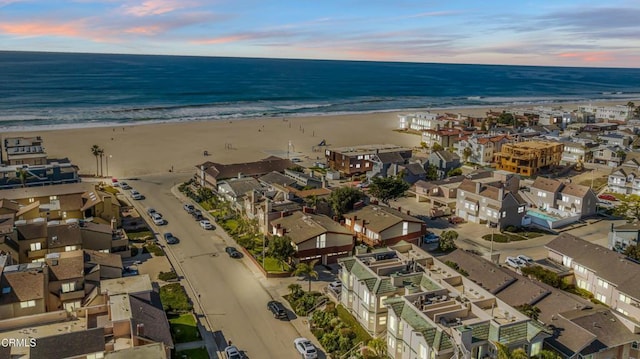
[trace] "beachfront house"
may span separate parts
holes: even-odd
[[[422,132],[422,142],[424,142],[428,148],[432,148],[436,144],[446,149],[453,148],[456,142],[458,142],[463,135],[463,131],[459,129],[449,128],[442,128],[440,129],[432,129],[426,130]]]
[[[216,189],[219,181],[232,178],[251,177],[259,177],[274,171],[278,172],[282,172],[286,169],[294,166],[294,163],[287,159],[280,158],[275,156],[270,156],[259,161],[230,164],[223,164],[207,161],[196,166],[196,177],[200,186]]]
[[[444,127],[446,123],[443,119],[439,119],[439,115],[437,113],[425,112],[418,112],[420,113],[403,114],[399,114],[398,117],[399,123],[398,128],[402,130],[407,130],[420,131],[432,129],[438,129]]]
[[[254,177],[245,177],[218,182],[217,191],[220,196],[221,196],[233,206],[239,209],[242,209],[244,199],[247,197],[247,194],[253,191],[259,191],[263,189],[262,185]]]
[[[624,122],[628,119],[630,114],[629,107],[624,105],[606,106],[598,106],[589,104],[587,105],[582,105],[578,107],[579,111],[587,113],[594,114],[596,119],[612,120],[616,121],[620,121]]]
[[[10,166],[17,165],[38,166],[47,164],[47,155],[44,149],[42,139],[39,135],[35,137],[4,137],[3,146],[0,150],[0,163]]]
[[[578,142],[571,138],[562,142],[564,147],[561,159],[561,164],[568,164],[587,163],[593,161],[593,155],[594,147],[598,147],[595,142],[587,141],[582,141]]]
[[[355,235],[357,240],[371,246],[384,246],[394,244],[400,241],[404,241],[418,244],[426,233],[426,224],[421,220],[415,217],[411,216],[409,211],[406,213],[402,212],[401,208],[395,209],[383,206],[373,205],[369,205],[350,212],[344,215],[345,219],[344,225]]]
[[[486,178],[470,179],[464,179],[457,189],[456,200],[456,215],[471,223],[496,224],[500,228],[505,228],[508,226],[522,226],[525,213],[526,204],[518,193],[519,185],[519,177],[514,174],[503,171],[495,171],[494,176]]]
[[[324,265],[336,263],[338,259],[347,256],[351,255],[354,245],[353,236],[351,232],[327,216],[314,214],[311,209],[304,207],[305,212],[297,211],[290,214],[271,221],[270,225],[271,229],[270,233],[274,236],[287,237],[291,239],[292,244],[296,251],[295,259],[299,262],[308,262],[313,260],[317,260]]]
[[[468,137],[463,137],[460,141],[455,144],[455,149],[458,156],[465,162],[469,162],[485,166],[487,166],[494,162],[494,153],[500,151],[503,144],[510,142],[512,140],[508,135],[484,136],[473,135]]]
[[[429,154],[426,165],[433,166],[436,168],[437,174],[437,179],[442,179],[446,177],[450,171],[457,168],[461,165],[460,161],[460,157],[458,155],[447,150],[439,150],[437,151],[433,151]]]
[[[362,174],[374,170],[374,165],[378,166],[374,172],[380,172],[384,171],[393,163],[403,163],[413,156],[411,149],[395,145],[385,144],[377,144],[375,145],[369,145],[355,146],[336,148],[329,148],[325,150],[325,157],[330,168],[334,170],[339,171],[347,176]]]

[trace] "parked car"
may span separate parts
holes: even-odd
[[[288,316],[285,307],[280,302],[276,301],[269,301],[267,305],[267,307],[272,313],[276,319],[288,319]]]
[[[158,212],[153,208],[147,208],[146,211],[147,212],[149,216],[151,216],[156,213]]]
[[[522,255],[522,254],[515,257],[525,264],[526,266],[530,265],[534,264],[534,263],[533,259],[525,255]]]
[[[342,283],[339,281],[336,281],[329,283],[328,288],[337,294],[341,292],[342,288]]]
[[[120,186],[123,190],[129,190],[132,188],[126,183],[128,182],[122,182],[121,181]]]
[[[505,263],[510,266],[517,269],[525,265],[524,264],[519,258],[509,256],[509,257],[506,258]]]
[[[154,224],[159,225],[164,225],[165,223],[165,221],[161,214],[160,214],[156,212],[151,215],[152,221],[153,219]]]
[[[242,257],[243,255],[242,253],[238,251],[235,247],[227,247],[226,246],[225,251],[231,258],[235,258],[237,259]]]
[[[317,359],[318,355],[315,347],[311,341],[306,338],[300,338],[294,339],[294,346],[302,356],[302,358],[307,359]]]
[[[204,219],[206,220],[202,220],[199,222],[201,227],[206,230],[210,230],[215,228],[214,227],[210,222],[211,221]]]
[[[465,220],[463,218],[455,216],[451,217],[450,217],[448,221],[452,224],[460,224],[465,222]]]
[[[203,219],[202,212],[200,210],[196,209],[194,209],[191,213],[192,216],[197,220],[201,220]]]
[[[242,355],[241,353],[236,346],[232,345],[228,345],[224,350],[225,355],[227,359],[242,359]]]
[[[180,240],[176,237],[170,232],[167,232],[163,234],[165,241],[169,244],[177,244],[179,241]]]
[[[434,233],[428,233],[424,238],[424,243],[428,244],[433,243],[438,243],[440,239],[440,237]]]
[[[112,187],[120,187],[120,182],[115,178],[113,178],[111,179],[112,183]]]
[[[617,201],[617,198],[615,196],[608,194],[602,194],[597,197],[600,199],[601,199],[609,201]]]
[[[144,199],[144,195],[143,197],[139,192],[135,190],[131,190],[130,192],[131,196],[134,200],[139,200]]]
[[[195,210],[195,206],[191,204],[184,204],[183,208],[186,212],[191,213]]]

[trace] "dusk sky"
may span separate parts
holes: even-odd
[[[0,0],[0,50],[119,53],[291,58],[463,63],[620,67],[640,67],[640,0],[580,1],[506,1],[352,0],[295,1],[283,0]]]

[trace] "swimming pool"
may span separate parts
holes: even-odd
[[[553,216],[548,214],[536,211],[531,210],[527,210],[527,215],[541,219],[554,222],[555,221],[561,220],[563,218]]]

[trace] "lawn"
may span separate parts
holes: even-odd
[[[150,243],[144,247],[144,250],[156,256],[164,256],[165,254],[163,250],[157,245],[153,243]]]
[[[191,310],[192,306],[186,293],[182,287],[180,283],[172,283],[160,287],[160,295],[161,301],[163,305],[164,310],[168,312],[187,312]]]
[[[238,221],[234,219],[229,219],[223,222],[223,226],[230,232],[235,232],[237,229],[239,225]]]
[[[493,241],[497,243],[505,243],[517,241],[522,241],[528,239],[523,236],[507,233],[497,233],[493,235]],[[487,241],[491,241],[492,239],[492,234],[487,234],[482,237],[483,239]],[[535,238],[533,237],[528,237],[531,238]]]
[[[266,256],[264,263],[264,269],[268,272],[284,272],[288,271],[289,267],[285,262],[283,271],[282,266],[276,258]]]
[[[196,321],[192,313],[187,313],[169,319],[171,330],[175,343],[183,343],[201,340],[197,326]]]
[[[208,353],[207,352],[205,348],[199,348],[195,349],[192,349],[180,351],[174,354],[174,358],[181,359],[185,358],[188,359],[209,359]]]
[[[336,309],[337,309],[338,316],[342,321],[344,323],[348,325],[353,331],[356,335],[355,343],[361,342],[368,343],[372,338],[367,332],[357,321],[342,305],[338,305]]]
[[[152,232],[147,230],[143,230],[145,231],[135,232],[127,232],[127,236],[131,241],[138,242],[144,242],[144,241],[153,239],[154,236]]]
[[[584,180],[579,183],[581,185],[589,187],[593,184],[593,188],[595,192],[605,186],[608,182],[608,177],[600,177],[598,178],[594,178],[592,183],[591,179]]]

